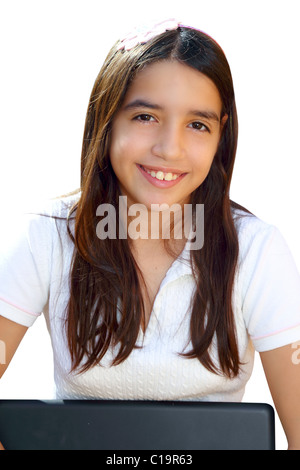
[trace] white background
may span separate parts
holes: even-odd
[[[240,127],[238,154],[232,186],[231,198],[243,205],[264,220],[277,226],[287,240],[299,269],[300,265],[300,248],[298,242],[300,232],[299,213],[299,120],[300,98],[299,56],[300,32],[297,0],[251,0],[194,0],[184,1],[166,0],[105,2],[101,0],[2,0],[0,4],[0,41],[1,45],[0,104],[0,198],[1,230],[5,229],[5,217],[28,206],[30,201],[56,196],[78,187],[82,133],[89,96],[98,71],[111,45],[125,32],[133,26],[151,18],[175,17],[208,33],[220,43],[229,61],[234,79]],[[0,385],[0,398],[53,398],[51,348],[44,321],[41,317],[26,335]],[[258,355],[253,375],[247,389],[244,401],[273,403],[262,370]],[[280,423],[276,417],[276,437],[278,449],[286,449],[286,441]]]

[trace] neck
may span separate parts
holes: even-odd
[[[150,209],[142,204],[132,204],[127,206],[127,197],[119,197],[119,219],[123,236],[126,235],[129,240],[138,240],[138,239],[157,242],[166,240],[186,242],[191,226],[192,215],[190,210],[184,211],[180,204],[174,204],[170,207],[166,204],[156,205],[152,204]]]

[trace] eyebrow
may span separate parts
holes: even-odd
[[[125,111],[134,109],[145,108],[156,110],[164,110],[161,106],[142,99],[137,99],[127,104],[123,109]],[[186,114],[191,114],[204,119],[220,122],[220,119],[216,112],[211,110],[191,110]]]

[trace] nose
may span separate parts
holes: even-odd
[[[184,153],[184,145],[183,136],[179,127],[176,123],[170,123],[161,127],[156,137],[156,141],[152,147],[152,151],[154,155],[161,158],[165,160],[171,161],[178,160],[182,158]]]

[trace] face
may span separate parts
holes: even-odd
[[[184,204],[189,202],[191,194],[205,179],[209,171],[216,152],[225,118],[221,121],[222,102],[217,88],[209,78],[192,68],[175,61],[161,61],[148,66],[137,74],[128,90],[123,104],[113,121],[110,150],[110,158],[113,169],[118,179],[122,195],[127,196],[127,204],[140,203],[150,209],[151,204]]]

